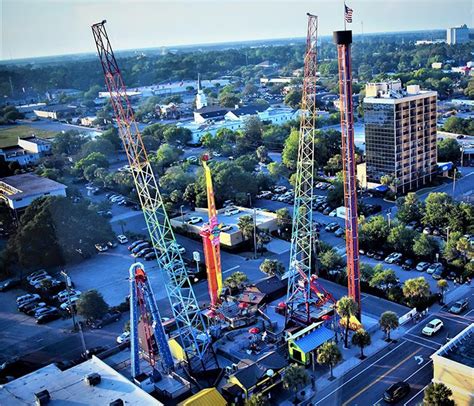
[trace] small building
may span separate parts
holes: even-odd
[[[261,78],[260,79],[260,84],[263,86],[265,86],[269,84],[290,84],[293,79],[292,77],[273,77],[271,78],[263,77]]]
[[[16,161],[21,166],[25,166],[37,163],[41,157],[51,154],[52,145],[50,141],[44,139],[38,138],[33,135],[33,136],[17,139],[17,144],[8,147],[0,148],[0,160],[4,160],[6,162],[12,162]]]
[[[271,276],[265,278],[258,281],[254,284],[255,288],[260,292],[265,295],[264,303],[269,303],[281,297],[286,294],[287,284],[285,283],[276,276]]]
[[[30,173],[25,174],[15,175],[3,178],[0,178],[0,199],[6,202],[9,207],[14,210],[23,209],[29,206],[35,199],[46,196],[66,196],[66,186],[58,182]]]
[[[304,365],[309,365],[313,361],[312,359],[317,349],[326,342],[334,339],[335,333],[331,330],[323,326],[323,322],[318,322],[312,324],[293,334],[289,333],[287,338],[289,354],[290,358],[295,361]]]
[[[444,383],[453,393],[452,398],[458,406],[468,406],[474,404],[474,323],[472,323],[433,354],[431,356],[433,363],[433,383]]]
[[[432,69],[442,69],[442,64],[443,66],[442,62],[433,62],[431,65]]]
[[[58,104],[53,105],[49,105],[36,109],[33,111],[36,116],[40,118],[47,118],[55,120],[64,119],[72,117],[78,107],[72,105]]]
[[[42,405],[48,404],[55,405],[69,405],[73,404],[96,405],[113,405],[162,406],[163,404],[120,374],[94,355],[92,358],[64,371],[60,370],[55,364],[51,364],[31,373],[0,386],[0,404],[9,406]]]
[[[224,119],[231,121],[239,121],[243,120],[248,117],[257,115],[267,109],[266,107],[254,105],[246,106],[237,108],[233,110],[228,111],[225,115]]]
[[[226,400],[223,397],[217,390],[216,388],[206,388],[208,389],[203,389],[194,395],[187,399],[179,403],[178,402],[178,406],[210,406],[208,405],[217,406],[226,406],[227,404]]]
[[[287,360],[277,352],[273,351],[265,355],[256,361],[246,360],[242,360],[237,366],[237,371],[228,378],[227,384],[223,387],[222,392],[223,396],[232,404],[241,404],[255,393],[265,393],[281,383],[283,373],[288,364]]]

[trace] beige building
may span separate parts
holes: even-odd
[[[451,389],[453,393],[452,397],[457,406],[469,406],[474,404],[474,322],[432,355],[434,375],[433,380],[434,383],[442,383]]]
[[[393,179],[393,186],[398,192],[405,193],[411,190],[417,189],[430,182],[435,174],[437,165],[437,91],[422,91],[416,84],[403,89],[400,80],[391,82],[375,83],[367,83],[366,88],[366,96],[364,100],[364,115],[366,142],[366,182],[380,183],[380,178],[386,174]]]

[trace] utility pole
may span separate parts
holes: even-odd
[[[391,225],[391,213],[389,212],[387,214],[388,226],[390,229]]]
[[[184,216],[183,209],[184,205],[182,205],[180,206],[181,218],[181,225],[183,229],[185,228],[184,221]]]
[[[254,235],[254,259],[257,259],[257,246],[256,229],[256,210],[254,207],[253,212],[253,217]]]
[[[69,277],[65,271],[64,270],[60,272],[61,274],[65,279],[67,293],[67,297],[68,307],[70,312],[72,316],[73,325],[73,329],[76,330],[77,326],[75,316],[75,312],[72,306],[72,304],[70,298],[70,289],[71,281]]]

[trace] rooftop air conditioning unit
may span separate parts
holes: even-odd
[[[43,390],[43,391],[35,393],[35,402],[36,406],[40,406],[45,405],[50,402],[50,395],[48,391],[49,390]]]
[[[90,386],[94,386],[98,385],[101,381],[101,375],[97,373],[92,373],[85,376],[84,381]]]

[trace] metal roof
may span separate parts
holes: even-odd
[[[324,343],[334,338],[334,332],[326,327],[321,326],[310,333],[301,338],[294,341],[294,342],[303,352],[307,353],[317,348]]]

